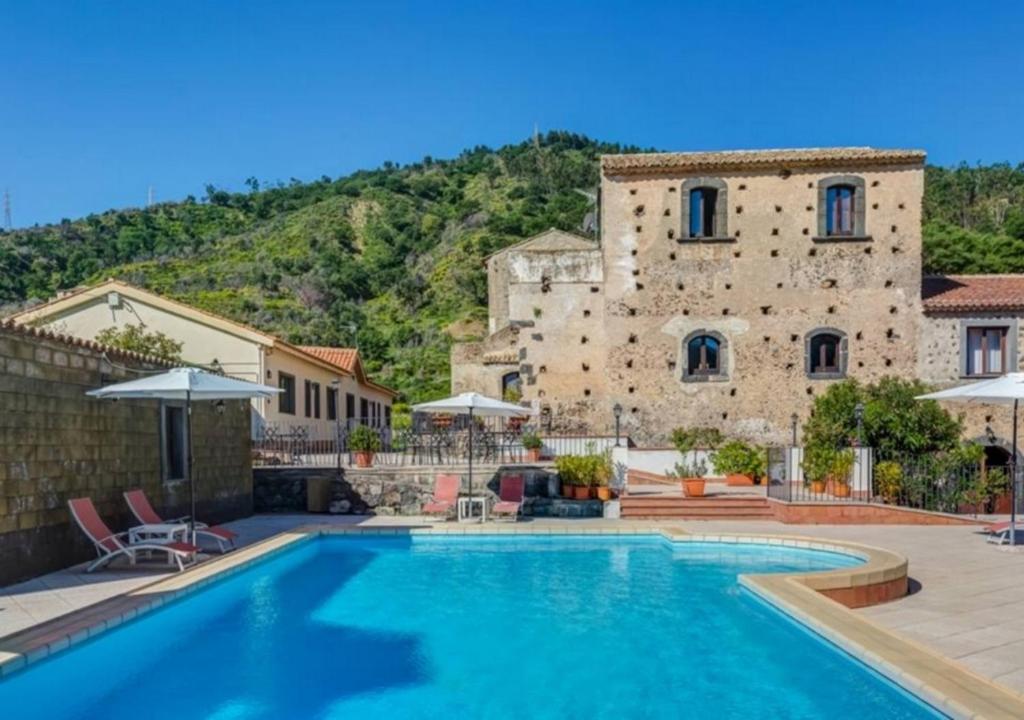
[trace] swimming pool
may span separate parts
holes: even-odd
[[[5,718],[124,718],[234,720],[378,717],[391,718],[823,718],[923,718],[940,716],[774,611],[737,586],[738,573],[824,570],[858,563],[854,558],[825,552],[750,545],[674,544],[654,537],[474,537],[410,536],[386,538],[325,537],[306,543],[0,682],[0,707]]]

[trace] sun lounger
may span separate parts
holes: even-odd
[[[126,556],[133,566],[138,552],[165,552],[177,565],[179,570],[184,570],[185,561],[193,562],[200,549],[194,545],[184,542],[164,542],[146,541],[130,544],[125,539],[129,533],[113,533],[100,517],[91,499],[86,497],[68,500],[70,511],[74,520],[93,544],[99,557],[87,567],[86,572],[90,572],[120,556]]]
[[[985,527],[984,529],[989,535],[987,542],[995,544],[1006,544],[1010,542],[1010,521],[1002,521]],[[1016,526],[1014,531],[1017,536],[1018,544],[1024,537],[1024,520],[1020,519],[1016,521]]]
[[[124,496],[130,509],[139,522],[145,525],[152,525],[182,523],[188,522],[189,518],[162,519],[153,508],[143,490],[139,489],[125,492]],[[195,535],[208,537],[217,542],[219,548],[222,553],[234,547],[237,534],[230,530],[217,526],[211,527],[203,523],[195,522]]]
[[[461,483],[459,475],[441,474],[436,477],[433,499],[423,505],[422,512],[426,515],[441,515],[448,517],[456,509]]]
[[[523,475],[507,475],[501,477],[499,489],[499,501],[492,507],[491,511],[494,516],[511,516],[513,520],[518,520],[523,508],[525,485]]]

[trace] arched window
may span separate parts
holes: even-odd
[[[810,332],[806,338],[806,371],[809,377],[826,379],[843,377],[846,373],[847,361],[847,342],[845,333],[831,328],[823,328]]]
[[[703,177],[692,178],[684,182],[682,188],[682,231],[684,237],[695,239],[724,239],[727,235],[727,186],[720,178]]]
[[[866,237],[865,219],[866,215],[865,194],[865,184],[862,178],[855,176],[833,176],[819,180],[818,205],[818,234],[821,239],[833,238],[862,239]]]
[[[501,379],[502,389],[502,398],[509,402],[518,402],[522,397],[522,383],[520,373],[515,371],[504,374]]]
[[[726,379],[727,359],[727,348],[725,338],[718,333],[702,330],[690,334],[683,342],[683,381],[717,380]]]

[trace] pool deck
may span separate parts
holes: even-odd
[[[848,636],[859,644],[846,649],[890,670],[896,677],[924,677],[931,687],[950,688],[941,695],[967,700],[948,705],[952,715],[963,717],[1024,717],[1024,624],[1024,551],[987,544],[977,530],[968,526],[787,525],[776,522],[580,520],[538,519],[517,524],[487,525],[505,532],[649,532],[661,529],[671,535],[795,535],[827,541],[859,543],[884,548],[909,558],[912,594],[887,604],[851,611],[784,577],[756,576],[746,586],[843,645]],[[87,576],[80,566],[0,589],[0,656],[4,653],[4,638],[17,632],[21,637],[45,630],[38,625],[100,603],[120,602],[129,608],[128,599],[112,600],[130,594],[136,604],[153,600],[147,585],[167,591],[193,584],[198,577],[215,575],[217,562],[179,575],[168,574],[165,566],[118,567]],[[237,564],[267,548],[267,539],[314,523],[338,529],[416,527],[452,531],[477,530],[480,525],[434,524],[416,518],[289,515],[263,515],[230,524],[240,535],[240,544],[249,548],[236,552]],[[986,682],[994,681],[1009,691],[1004,693]],[[961,666],[969,671],[957,679]],[[936,655],[956,663],[937,661]]]

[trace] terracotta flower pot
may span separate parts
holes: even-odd
[[[730,474],[726,476],[726,484],[729,486],[750,486],[754,485],[754,479],[750,475],[742,474]]]
[[[598,486],[596,489],[597,499],[604,501],[608,501],[612,499],[612,495],[611,488],[604,486]]]
[[[810,489],[812,493],[819,494],[823,494],[826,489],[826,485],[825,481],[821,480],[815,480],[810,482]]]
[[[539,462],[541,458],[541,448],[528,448],[526,452],[527,461],[533,463]]]
[[[574,498],[577,500],[585,500],[590,499],[590,486],[574,486],[573,490],[574,494]]]
[[[684,478],[681,483],[684,495],[688,497],[700,497],[704,496],[705,488],[705,479],[701,478]]]
[[[370,451],[358,451],[354,453],[355,457],[356,466],[360,468],[367,468],[372,467],[374,452]]]
[[[574,495],[574,487],[565,483],[562,483],[561,488],[561,494],[563,498],[568,499],[572,499]]]
[[[848,498],[851,494],[851,489],[849,483],[835,482],[832,488],[832,494],[837,497]]]

